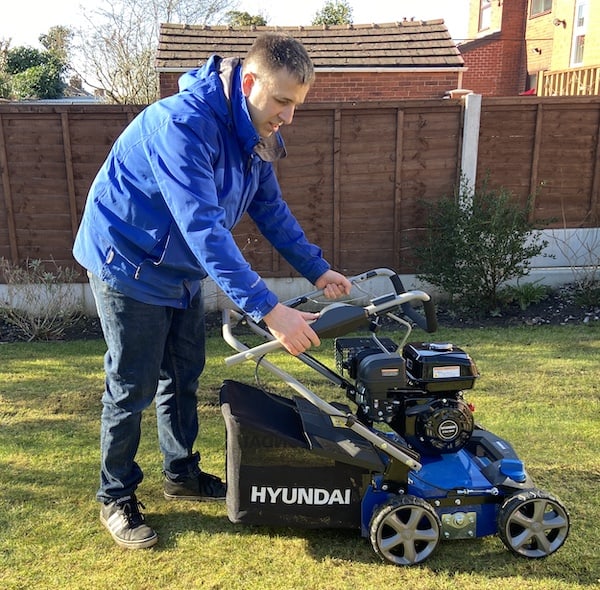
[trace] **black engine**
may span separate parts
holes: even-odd
[[[336,338],[336,358],[338,369],[353,379],[353,383],[347,386],[347,395],[358,406],[357,415],[363,423],[385,422],[413,448],[423,454],[438,454],[455,452],[461,449],[470,439],[474,426],[472,411],[463,398],[463,390],[472,388],[478,372],[471,358],[463,350],[448,343],[407,343],[400,353],[396,344],[388,338],[379,339],[363,338]]]

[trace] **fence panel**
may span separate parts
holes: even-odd
[[[441,197],[451,195],[459,180],[462,127],[462,102],[442,99],[358,104],[346,103],[305,105],[297,112],[293,126],[282,128],[289,156],[276,165],[284,196],[311,239],[322,247],[327,258],[341,271],[352,274],[374,266],[390,266],[403,273],[414,272],[411,245],[421,237],[430,206]],[[0,104],[0,255],[17,263],[29,258],[54,259],[59,265],[73,265],[71,246],[92,180],[114,139],[142,107],[94,105],[38,105]],[[478,184],[487,177],[492,186],[506,186],[522,202],[531,194],[535,194],[535,219],[553,219],[553,227],[598,227],[600,170],[599,161],[600,97],[512,98],[483,98],[478,159]],[[235,229],[236,240],[254,268],[266,277],[294,276],[293,270],[279,257],[247,218]]]
[[[529,194],[535,197],[534,219],[550,221],[550,226],[559,228],[594,227],[600,226],[600,211],[598,205],[600,162],[599,138],[600,134],[600,97],[541,98],[528,97],[524,98],[489,98],[483,100],[478,161],[478,178],[481,182],[487,175],[492,186],[504,186],[514,193],[523,203]]]
[[[388,266],[407,272],[411,269],[411,245],[423,226],[428,205],[442,194],[451,194],[457,177],[461,122],[461,105],[440,100],[393,103],[362,104],[306,105],[296,115],[293,126],[282,128],[289,156],[277,164],[277,171],[284,196],[312,241],[321,246],[327,259],[343,272],[356,273],[369,267]],[[249,262],[266,277],[293,275],[291,269],[270,247],[248,219],[236,227],[235,236]]]
[[[129,120],[139,111],[138,107],[19,105],[0,105],[0,171],[2,178],[0,193],[0,229],[0,255],[17,263],[29,258],[52,259],[60,266],[73,266],[72,244],[91,181],[114,140]]]

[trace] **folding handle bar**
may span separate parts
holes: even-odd
[[[431,313],[435,318],[435,312],[429,295],[423,291],[415,290],[399,294],[392,294],[378,298],[369,305],[364,307],[341,303],[333,303],[322,310],[318,319],[310,325],[320,338],[332,338],[345,335],[363,326],[368,326],[370,317],[386,311],[393,308],[402,307],[414,301],[420,301],[431,306]],[[241,362],[259,358],[282,347],[281,343],[276,338],[269,341],[226,358],[225,362],[229,367]]]
[[[337,419],[342,424],[363,437],[381,451],[394,458],[413,470],[418,471],[423,467],[417,456],[406,448],[401,447],[392,441],[378,434],[357,420],[355,416],[344,413],[334,406],[323,400],[284,370],[266,360],[261,360],[261,366],[280,378],[298,393],[326,414],[330,416],[332,420]],[[224,309],[223,314],[223,337],[227,343],[242,354],[253,351],[257,348],[249,349],[232,334],[231,328],[232,322],[241,320],[244,316],[233,310]],[[257,333],[272,338],[270,334],[255,323],[250,323],[251,329]],[[259,355],[240,358],[243,360],[252,358],[256,360]],[[271,341],[265,344],[273,344]]]

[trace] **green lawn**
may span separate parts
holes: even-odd
[[[513,443],[538,486],[559,496],[571,512],[572,528],[565,546],[547,559],[533,561],[511,556],[497,537],[441,543],[432,557],[418,567],[399,568],[382,562],[358,531],[309,531],[234,525],[228,521],[224,504],[169,503],[162,498],[161,462],[153,413],[148,410],[138,459],[146,474],[138,495],[146,506],[148,520],[161,536],[158,545],[152,550],[130,551],[119,549],[99,523],[96,500],[100,400],[103,384],[102,361],[103,341],[0,344],[0,587],[7,590],[43,588],[94,589],[337,589],[468,590],[583,589],[600,588],[600,555],[598,536],[600,510],[600,326],[440,330],[433,339],[451,341],[470,352],[482,375],[467,398],[476,406],[476,420]],[[217,335],[209,340],[210,358],[200,391],[201,444],[204,468],[224,477],[224,425],[217,402],[220,383],[225,377],[253,383],[255,367],[250,363],[227,368],[222,359],[231,352]],[[335,395],[314,371],[280,354],[279,359],[303,382],[328,399]],[[283,390],[274,377],[259,373],[269,389]],[[319,359],[331,362],[331,346],[324,343]]]

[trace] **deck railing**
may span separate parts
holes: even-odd
[[[538,76],[537,93],[538,96],[557,96],[600,95],[600,65],[596,66],[576,68],[566,70],[546,71],[540,71]]]

